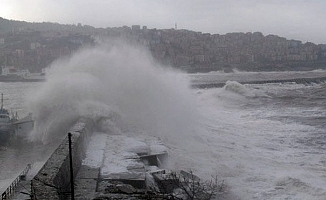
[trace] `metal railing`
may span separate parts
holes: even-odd
[[[19,183],[22,179],[24,176],[25,178],[28,172],[29,172],[32,167],[32,164],[28,164],[25,168],[19,175],[10,185],[2,194],[1,196],[1,200],[7,200],[11,198],[15,192],[16,189]]]

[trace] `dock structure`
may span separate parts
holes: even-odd
[[[86,158],[82,164],[80,169],[76,177],[75,188],[75,199],[130,199],[139,199],[147,193],[153,186],[153,182],[149,180],[154,180],[153,173],[161,172],[164,171],[163,166],[168,156],[166,151],[154,151],[150,144],[147,144],[136,139],[122,135],[108,135],[101,133],[103,134],[95,134],[89,143],[97,144],[98,150],[95,150],[97,155],[96,162],[94,160],[90,155],[95,154],[88,151],[86,151]],[[104,143],[98,143],[99,139],[93,140],[96,137],[101,139]],[[90,144],[90,148],[94,153],[94,145]]]
[[[69,197],[71,192],[70,187],[70,174],[69,141],[67,136],[53,153],[33,179],[32,178],[31,185],[31,193],[32,199],[38,200],[43,199],[54,199],[52,200],[66,199]],[[76,176],[81,165],[82,160],[84,157],[85,149],[87,146],[87,141],[90,133],[92,135],[92,124],[90,120],[81,119],[71,128],[71,136],[72,143],[71,147],[73,158],[72,163],[74,170],[73,176]]]
[[[28,164],[27,165],[24,169],[1,195],[1,200],[7,200],[12,199],[12,200],[16,199],[15,197],[19,196],[20,193],[23,192],[26,187],[30,187],[28,185],[30,182],[30,180],[27,180],[27,175],[31,169],[32,167],[32,163]],[[29,195],[28,193],[25,194]],[[23,196],[26,197],[26,196],[27,195]]]
[[[154,176],[156,177],[160,174],[169,173],[162,168],[168,156],[164,146],[156,143],[150,147],[146,143],[137,141],[132,137],[128,137],[121,135],[110,135],[105,132],[100,140],[105,141],[100,144],[98,140],[90,144],[94,135],[93,131],[94,125],[92,120],[82,119],[71,129],[71,138],[72,165],[74,170],[72,175],[74,180],[74,196],[72,196],[69,152],[68,137],[66,137],[30,182],[24,182],[24,188],[29,187],[25,184],[30,184],[30,193],[25,195],[29,195],[31,199],[37,200],[48,199],[54,200],[69,199],[75,199],[79,200],[86,199],[140,199],[145,196],[151,191],[150,195],[157,196],[162,195],[152,194],[155,183]],[[11,197],[18,200],[21,192],[18,187],[15,194]],[[94,152],[94,147],[97,147],[101,152]],[[92,145],[91,150],[90,156],[88,151],[89,145]],[[94,158],[96,161],[94,166]]]

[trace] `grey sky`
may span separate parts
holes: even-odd
[[[0,16],[5,18],[35,22],[49,21],[67,24],[75,24],[80,23],[90,25],[97,27],[116,27],[125,25],[130,26],[134,24],[145,25],[149,28],[174,28],[174,24],[177,23],[179,29],[186,29],[204,32],[224,34],[230,32],[250,32],[261,31],[264,35],[273,34],[285,37],[289,39],[298,39],[304,42],[326,43],[326,0],[91,0],[0,0]]]

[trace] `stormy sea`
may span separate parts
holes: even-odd
[[[0,83],[1,92],[5,95],[4,107],[24,116],[32,111],[35,122],[35,131],[26,134],[26,138],[18,143],[12,142],[0,147],[0,192],[4,191],[29,162],[33,162],[35,168],[39,169],[52,152],[69,127],[81,116],[96,119],[106,118],[106,125],[110,131],[131,136],[141,135],[159,138],[169,150],[169,169],[189,169],[202,178],[216,176],[226,184],[225,192],[231,194],[233,199],[275,199],[326,200],[326,83],[299,84],[293,83],[254,84],[242,84],[229,80],[223,88],[197,89],[191,88],[191,80],[200,77],[205,83],[205,75],[198,74],[190,75],[182,73],[156,63],[147,51],[133,46],[115,44],[109,47],[99,47],[81,50],[71,57],[60,60],[52,64],[45,83]],[[262,72],[257,74],[235,71],[244,80],[259,76],[275,76],[275,73]],[[278,77],[288,77],[291,72],[277,72]],[[213,72],[209,76],[223,76],[224,72]]]

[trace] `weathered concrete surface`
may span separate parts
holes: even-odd
[[[78,200],[89,199],[93,199],[96,193],[98,180],[100,168],[92,168],[85,165],[82,165],[75,179],[75,199]]]
[[[161,168],[163,167],[163,163],[165,163],[168,157],[168,154],[165,152],[161,153],[146,155],[140,156],[140,158],[142,161],[143,162],[147,164],[147,165],[160,167]]]
[[[64,199],[70,191],[69,153],[69,148],[68,146],[69,142],[67,136],[47,161],[38,173],[33,179],[31,185],[32,192],[33,194],[33,198],[38,200],[45,199]],[[87,143],[88,134],[92,134],[93,125],[91,121],[86,119],[80,119],[71,130],[72,136],[72,151],[73,161],[74,175],[75,177],[81,165],[82,160],[84,156]]]
[[[125,172],[123,173],[111,174],[104,178],[103,177],[103,181],[110,182],[108,183],[120,182],[124,184],[127,184],[139,189],[146,189],[146,176],[144,172]]]
[[[147,192],[151,192],[150,187],[152,188],[154,179],[151,174],[153,172],[158,173],[165,170],[159,169],[159,166],[164,166],[164,162],[167,158],[166,147],[156,140],[147,140],[121,135],[115,135],[103,133],[94,133],[91,138],[86,153],[86,157],[83,161],[81,168],[76,176],[75,187],[75,199],[81,200],[84,199],[143,199]]]

